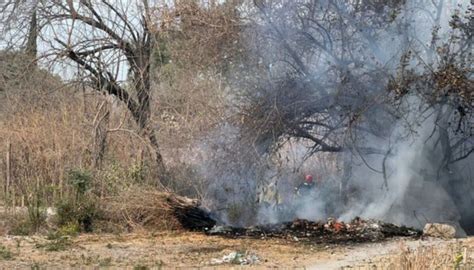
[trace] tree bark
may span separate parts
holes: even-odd
[[[36,7],[33,7],[31,18],[29,25],[29,29],[26,47],[26,53],[31,60],[32,60],[31,65],[35,67],[37,66],[36,62],[37,54],[37,41],[38,33],[37,18],[37,14]]]
[[[154,130],[150,124],[151,112],[151,108],[150,104],[151,100],[151,58],[155,45],[154,36],[149,27],[148,22],[149,18],[147,1],[144,1],[145,7],[145,17],[143,23],[144,31],[142,40],[137,42],[134,54],[129,56],[132,61],[132,65],[133,79],[137,95],[138,107],[137,123],[144,136],[148,138],[155,152],[155,157],[157,165],[157,169],[158,173],[161,178],[166,177],[166,167],[160,150],[160,146]]]

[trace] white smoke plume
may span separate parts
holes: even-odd
[[[365,117],[379,117],[376,122],[387,136],[367,136],[356,138],[358,145],[382,149],[386,155],[359,155],[350,144],[342,153],[324,154],[308,157],[308,145],[302,140],[290,140],[273,155],[267,154],[259,155],[259,151],[247,142],[239,140],[239,128],[231,125],[214,132],[207,143],[201,145],[201,151],[213,153],[202,159],[200,173],[209,180],[207,199],[209,206],[224,223],[238,226],[286,221],[296,218],[316,220],[332,217],[347,221],[357,216],[365,218],[375,218],[399,224],[421,228],[426,222],[445,222],[460,226],[462,216],[474,216],[470,207],[471,199],[453,200],[453,190],[448,190],[454,174],[460,179],[457,190],[474,191],[474,187],[468,183],[473,176],[467,174],[472,166],[472,159],[465,160],[466,166],[453,166],[447,171],[438,170],[443,162],[442,147],[439,141],[439,112],[446,112],[447,108],[427,108],[426,103],[417,96],[409,96],[399,108],[407,111],[402,120],[383,115],[376,105]],[[416,51],[418,59],[408,63],[410,69],[418,69],[420,63],[436,65],[434,58],[436,48],[431,47],[434,31],[439,39],[446,39],[450,34],[449,21],[456,8],[462,12],[469,7],[469,1],[430,1],[408,0],[392,24],[377,35],[378,39],[370,41],[361,53],[369,55],[365,64],[371,68],[383,69],[387,76],[396,76],[400,58],[408,49]],[[294,188],[301,184],[305,174],[312,174],[321,183],[316,184],[314,196],[306,197],[296,196]],[[329,70],[335,64],[328,55],[311,64],[315,70]],[[275,189],[272,195],[276,204],[264,204],[259,198],[268,188]],[[351,168],[350,179],[347,187],[343,187],[344,170],[343,166],[349,159]],[[318,83],[323,86],[332,84],[329,78],[324,77],[325,73],[316,74]],[[280,68],[276,65],[268,67],[273,74],[280,72]],[[374,85],[375,91],[385,91],[382,85]],[[269,49],[270,56],[279,54]],[[330,2],[321,1],[321,7]],[[351,69],[356,64],[350,64],[347,68]],[[364,36],[364,28],[359,36]]]

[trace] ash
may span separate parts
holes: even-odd
[[[313,221],[302,219],[297,219],[293,221],[255,226],[248,227],[216,226],[204,232],[208,235],[216,235],[234,238],[244,237],[264,239],[267,238],[280,238],[295,241],[302,241],[314,243],[331,243],[354,242],[373,242],[382,241],[389,238],[400,237],[405,237],[416,238],[421,237],[422,233],[420,230],[384,222],[372,219],[362,219],[358,217],[347,223],[330,218],[325,221]]]

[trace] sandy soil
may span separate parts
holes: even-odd
[[[113,235],[83,235],[76,237],[65,243],[57,240],[49,240],[42,236],[25,237],[13,236],[5,236],[0,238],[0,242],[6,249],[0,250],[0,269],[24,268],[35,269],[100,268],[121,268],[140,269],[173,268],[227,269],[232,268],[236,269],[242,267],[256,269],[281,268],[338,269],[342,267],[362,264],[390,254],[399,249],[401,243],[413,247],[425,245],[447,245],[455,240],[446,241],[438,240],[419,241],[415,240],[391,240],[386,242],[354,245],[312,245],[288,240],[274,239],[257,240],[253,239],[228,239],[216,236],[207,236],[199,233],[179,232],[168,232],[164,233],[148,233]],[[234,251],[240,252],[260,260],[251,265],[242,266],[229,263],[213,264],[213,259],[220,259]],[[11,252],[5,257],[5,250]]]
[[[334,256],[333,260],[316,262],[315,264],[310,266],[309,269],[328,269],[355,268],[362,267],[381,260],[386,257],[391,256],[399,252],[403,248],[407,247],[413,250],[423,247],[435,246],[439,248],[445,248],[449,245],[457,241],[457,240],[426,239],[424,240],[397,239],[394,239],[383,242],[377,243],[366,243],[353,246],[344,246],[339,248]]]

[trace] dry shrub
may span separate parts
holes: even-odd
[[[195,200],[173,194],[172,193],[162,192],[148,188],[141,188],[133,187],[125,191],[118,195],[111,197],[106,200],[103,208],[104,210],[105,219],[128,230],[152,229],[153,230],[179,230],[187,228],[187,224],[192,223],[206,227],[210,221],[198,215],[205,213],[203,212],[196,212],[199,206],[199,202]],[[192,220],[195,215],[196,219]]]
[[[165,23],[162,27],[162,42],[164,46],[163,51],[159,47],[160,54],[165,54],[166,58],[157,65],[156,74],[157,87],[154,96],[155,104],[151,107],[159,109],[155,111],[154,121],[159,128],[159,135],[163,150],[172,149],[164,154],[170,163],[181,163],[182,153],[176,154],[176,149],[183,150],[186,157],[186,147],[193,143],[225,120],[228,101],[228,90],[226,78],[226,73],[231,69],[230,65],[237,64],[243,56],[240,35],[239,15],[237,11],[240,1],[231,0],[220,3],[215,1],[204,4],[193,1],[178,1],[170,8],[163,8],[163,15]]]
[[[385,269],[390,270],[401,269],[412,270],[435,269],[473,269],[474,265],[473,258],[469,256],[471,252],[468,247],[462,245],[460,242],[446,246],[429,246],[419,247],[415,249],[409,247],[402,243],[397,254],[376,261],[367,265],[363,265],[355,267],[351,267],[346,269]]]
[[[447,248],[427,247],[422,247],[415,250],[402,246],[400,254],[394,257],[392,262],[389,264],[395,266],[392,269],[435,269],[471,269],[474,265],[472,259],[467,257],[467,249],[459,245],[452,245]]]
[[[153,107],[159,108],[156,112],[154,119],[160,128],[159,133],[160,141],[169,148],[180,148],[213,129],[218,123],[225,120],[225,115],[224,111],[226,105],[224,89],[224,83],[218,74],[210,71],[206,74],[201,74],[195,70],[184,70],[171,64],[160,71],[160,73],[163,77],[155,94],[155,103]]]
[[[185,66],[197,66],[204,70],[208,67],[216,65],[220,68],[225,68],[235,59],[243,56],[240,37],[241,29],[240,16],[238,10],[241,0],[230,0],[220,3],[214,2],[207,5],[198,3],[197,1],[179,1],[170,9],[165,9],[163,16],[167,22],[163,24],[163,29],[170,43],[169,50],[172,59]]]
[[[229,103],[226,97],[226,81],[216,70],[201,71],[193,68],[183,68],[170,62],[159,71],[160,83],[156,86],[152,108],[156,108],[153,113],[153,121],[158,129],[158,136],[163,154],[166,158],[169,177],[162,181],[167,187],[181,195],[197,197],[202,193],[202,179],[196,172],[202,162],[198,157],[201,153],[199,149],[206,137],[225,122],[228,114]]]
[[[3,116],[4,121],[0,122],[0,137],[4,138],[4,143],[0,147],[0,153],[3,161],[9,150],[11,168],[9,173],[11,178],[11,191],[23,194],[30,194],[33,190],[48,193],[54,197],[58,196],[63,186],[63,174],[67,168],[87,166],[88,160],[88,130],[83,125],[85,118],[77,111],[81,111],[81,105],[71,97],[65,95],[60,103],[56,103],[57,99],[52,97],[51,103],[47,102],[25,103],[20,96],[22,91],[18,93],[12,93],[7,103],[10,107],[8,113]],[[2,164],[0,171],[6,175],[6,164]],[[41,194],[45,202],[50,199],[47,194]],[[28,196],[24,199],[28,200]]]
[[[95,176],[93,185],[98,188],[95,192],[105,196],[108,189],[100,176],[108,174],[103,171],[111,168],[113,163],[119,168],[125,168],[132,174],[138,174],[128,168],[133,164],[142,164],[152,157],[148,143],[134,132],[135,127],[125,108],[112,99],[89,89],[80,89],[66,85],[51,75],[46,77],[28,78],[20,84],[5,89],[0,98],[0,169],[0,175],[10,175],[11,182],[7,191],[0,193],[0,197],[8,204],[30,204],[32,199],[39,197],[42,205],[52,205],[63,197],[70,189],[65,182],[67,172],[76,168],[89,171]],[[100,148],[97,144],[96,134],[99,120],[107,112],[111,115],[102,128],[106,134],[103,165],[97,166],[95,159]],[[10,169],[7,173],[6,158],[8,153],[10,161]],[[152,175],[145,175],[143,181],[153,179]],[[5,191],[7,182],[3,180],[0,184]],[[47,74],[41,70],[40,74]]]

